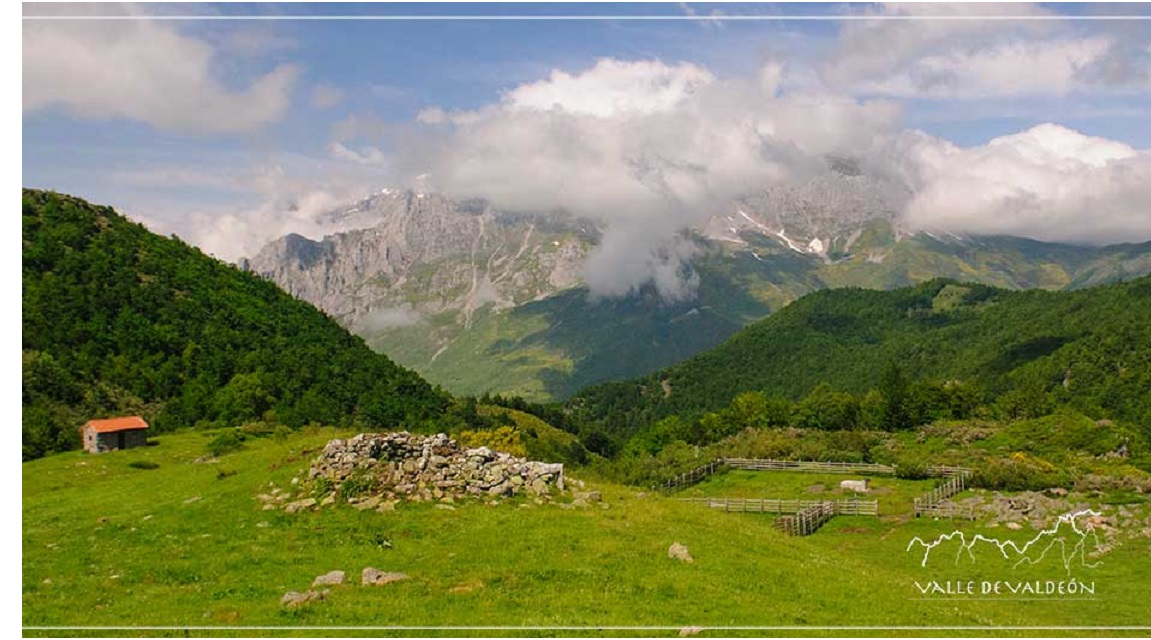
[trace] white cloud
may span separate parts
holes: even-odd
[[[1065,95],[1076,89],[1081,78],[1081,69],[1097,63],[1109,52],[1114,43],[1103,36],[1083,39],[1035,42],[1014,41],[972,51],[954,51],[920,58],[907,68],[874,82],[856,82],[853,89],[858,92],[911,97],[926,97],[971,100],[992,96],[1003,97],[1038,95]]]
[[[580,73],[553,71],[548,80],[522,85],[506,92],[500,101],[472,112],[449,112],[436,108],[424,109],[418,120],[439,130],[439,137],[424,138],[407,145],[400,163],[414,173],[431,172],[432,186],[459,197],[483,197],[506,209],[543,212],[560,209],[603,222],[606,231],[600,246],[591,254],[585,275],[595,293],[621,294],[652,281],[666,297],[682,297],[690,283],[680,269],[691,249],[676,237],[682,228],[694,226],[732,198],[775,181],[799,177],[824,165],[824,153],[865,154],[895,130],[900,110],[888,101],[863,102],[820,92],[780,94],[783,68],[773,61],[754,80],[719,80],[704,68],[689,64],[669,65],[659,61],[630,62],[607,59]]]
[[[159,234],[175,234],[218,258],[230,261],[253,256],[269,242],[291,232],[313,238],[371,225],[373,221],[358,217],[335,217],[327,215],[380,189],[380,168],[352,160],[288,155],[266,163],[247,167],[241,165],[221,166],[216,173],[208,170],[168,168],[155,171],[118,172],[117,180],[159,187],[201,186],[218,190],[233,189],[244,194],[231,203],[215,205],[204,203],[192,208],[174,204],[170,198],[159,200],[153,197],[126,207],[132,217],[143,222]],[[180,182],[165,185],[159,182],[166,174],[176,177]]]
[[[913,227],[962,233],[1015,235],[1047,241],[1099,244],[1144,241],[1151,237],[1151,154],[1117,142],[1088,136],[1054,124],[1044,124],[1014,135],[995,138],[985,145],[964,149],[922,134],[904,136],[898,154],[905,160],[914,195],[904,216]]]
[[[512,109],[541,110],[559,109],[575,114],[603,117],[626,114],[650,114],[669,110],[714,81],[712,74],[703,68],[687,63],[669,66],[658,60],[630,62],[607,58],[599,60],[593,68],[575,75],[559,70],[553,70],[548,79],[520,86],[505,94],[503,104]]]
[[[346,146],[342,143],[333,141],[329,146],[329,152],[333,158],[344,160],[366,165],[381,165],[387,162],[388,158],[379,148],[369,146],[360,151],[355,150]]]
[[[1114,34],[1098,29],[1089,35],[1064,20],[1032,19],[1056,17],[1051,11],[1034,4],[954,3],[950,4],[886,4],[859,13],[920,19],[855,20],[843,23],[833,51],[820,68],[821,78],[831,87],[859,94],[975,100],[986,98],[1024,96],[1060,96],[1079,90],[1147,88],[1147,55],[1139,51],[1148,44],[1146,35]],[[974,16],[1017,17],[1021,19],[978,20],[966,18]]]
[[[159,128],[193,132],[230,133],[251,131],[281,118],[289,106],[290,96],[298,71],[293,65],[281,65],[249,82],[244,89],[230,89],[214,72],[215,49],[205,41],[182,34],[158,22],[142,19],[111,21],[26,21],[23,26],[23,109],[27,112],[58,105],[81,118],[126,118],[142,121]]]
[[[310,103],[313,109],[327,109],[332,108],[340,104],[344,99],[345,95],[343,91],[337,87],[326,83],[315,86],[313,89]]]

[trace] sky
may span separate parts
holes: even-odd
[[[1093,245],[1151,240],[1151,19],[1151,5],[1033,4],[213,4],[23,4],[23,183],[109,204],[163,234],[176,234],[225,260],[237,260],[286,232],[318,237],[329,231],[319,214],[388,186],[439,189],[460,197],[483,197],[504,208],[531,211],[563,209],[602,220],[607,231],[586,275],[615,271],[623,255],[632,256],[633,281],[655,277],[678,231],[751,190],[810,178],[829,154],[860,158],[868,169],[900,181],[912,194],[901,217],[908,226],[964,233],[1005,233],[1043,240]]]

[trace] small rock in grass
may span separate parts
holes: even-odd
[[[1014,530],[1018,530],[1022,529],[1022,525],[1016,522],[1009,522],[1004,525],[1009,529]]]
[[[382,572],[372,567],[367,567],[363,569],[361,576],[362,578],[362,585],[366,586],[373,585],[383,585],[408,579],[409,575],[398,572]]]
[[[679,637],[686,637],[693,636],[697,635],[704,630],[700,627],[696,627],[685,627],[680,629],[678,633]]]
[[[287,592],[281,599],[281,605],[290,608],[301,606],[310,602],[318,600],[323,600],[326,596],[329,590],[317,591],[312,589],[302,593],[294,591]]]
[[[313,497],[290,503],[285,505],[284,510],[288,513],[293,513],[313,506],[317,504],[317,502]]]
[[[270,523],[267,521],[262,521],[256,524],[257,528],[266,528],[270,526]]]
[[[312,584],[313,587],[319,586],[338,585],[343,584],[345,577],[345,572],[341,570],[334,570],[315,578]]]
[[[668,554],[669,558],[679,560],[686,563],[693,563],[694,560],[689,551],[688,547],[677,542],[675,542],[668,548]]]
[[[436,504],[435,507],[436,509],[443,510],[454,511],[455,507],[449,504]]]
[[[202,500],[202,496],[194,496],[194,497],[184,500],[183,502],[185,505],[190,504],[192,504],[201,500]]]

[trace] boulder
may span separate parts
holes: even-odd
[[[383,572],[371,567],[365,567],[362,572],[361,577],[361,583],[365,586],[375,586],[384,585],[408,579],[409,575],[398,572]]]
[[[315,578],[312,584],[313,587],[320,586],[328,586],[339,585],[343,583],[345,579],[345,572],[341,570],[334,570]]]
[[[668,548],[668,554],[669,558],[678,560],[685,563],[693,563],[694,560],[689,551],[688,547],[677,542],[675,542]]]
[[[294,608],[308,603],[314,601],[322,600],[327,596],[328,590],[319,591],[315,590],[309,590],[302,593],[294,591],[287,592],[280,600],[281,605],[288,608]]]

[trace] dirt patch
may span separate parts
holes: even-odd
[[[826,485],[821,483],[817,483],[806,487],[806,491],[809,493],[823,493],[826,489]]]

